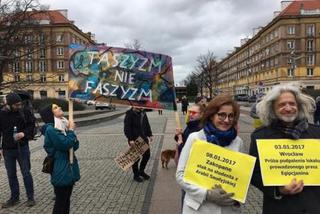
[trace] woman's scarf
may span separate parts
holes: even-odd
[[[68,129],[68,123],[69,123],[67,119],[63,117],[61,118],[54,117],[54,128],[57,129],[62,132],[65,136],[67,135],[66,132]]]
[[[224,147],[225,147],[231,144],[231,143],[237,136],[237,132],[235,128],[233,127],[226,131],[222,131],[213,126],[211,122],[208,121],[205,125],[204,128],[204,132],[206,136],[208,142]]]
[[[271,126],[278,130],[287,135],[292,139],[298,139],[300,138],[302,133],[308,129],[308,124],[307,120],[302,120],[294,122],[292,125],[289,125],[289,124],[277,119],[272,121]]]

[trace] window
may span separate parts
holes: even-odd
[[[66,97],[66,92],[64,91],[58,91],[58,97],[61,99],[65,99]]]
[[[64,61],[57,61],[57,69],[63,69],[64,67]]]
[[[43,99],[47,98],[47,91],[40,91],[40,95],[41,99]]]
[[[63,35],[62,34],[58,34],[57,36],[56,34],[56,42],[62,42],[63,39]]]
[[[313,68],[307,68],[307,76],[313,76]]]
[[[287,41],[287,48],[290,49],[294,49],[295,47],[295,41]]]
[[[307,40],[307,51],[313,51],[313,40]]]
[[[39,57],[41,58],[45,58],[46,54],[46,52],[45,48],[40,48],[40,52]]]
[[[41,83],[46,82],[46,75],[41,75],[40,78],[40,82],[43,82]]]
[[[292,35],[296,34],[295,33],[295,26],[288,26],[287,29],[287,34]]]
[[[59,56],[64,55],[64,48],[62,47],[58,47],[57,50],[57,55]]]
[[[294,75],[294,69],[292,68],[288,68],[287,73],[288,73],[288,77],[293,77]]]
[[[14,62],[12,66],[12,71],[16,73],[19,72],[20,72],[20,63],[18,62]]]
[[[27,76],[27,81],[32,82],[33,80],[32,75],[27,75],[26,78]]]
[[[65,80],[64,79],[64,75],[59,75],[59,82],[64,82]]]
[[[39,61],[39,71],[41,72],[45,72],[46,70],[46,65],[45,61]]]
[[[32,35],[26,35],[24,38],[25,40],[26,45],[27,43],[31,43],[33,39]]]
[[[16,75],[14,76],[15,82],[19,82],[20,80],[20,75]]]
[[[33,55],[32,51],[33,53],[33,50],[29,48],[26,50],[27,57],[28,59],[32,59]]]
[[[292,58],[288,58],[287,61],[288,64],[292,64],[292,60],[293,62]]]
[[[307,55],[306,59],[306,63],[308,66],[313,65],[314,65],[314,59],[315,59],[314,55]]]
[[[312,23],[312,25],[307,25],[306,28],[306,32],[307,36],[314,36],[315,34],[315,27]]]
[[[32,61],[26,61],[25,64],[25,71],[28,72],[32,72]]]
[[[40,33],[39,38],[39,40],[40,44],[44,44],[45,42],[45,34],[44,33]]]

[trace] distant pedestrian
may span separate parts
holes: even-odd
[[[40,110],[40,114],[42,119],[45,124],[42,128],[42,132],[45,137],[44,140],[44,148],[48,156],[53,158],[53,170],[51,174],[51,183],[54,187],[55,201],[52,214],[68,214],[70,211],[70,200],[74,184],[80,179],[80,172],[78,162],[76,157],[74,154],[73,163],[70,163],[69,156],[69,151],[72,147],[75,152],[79,147],[79,142],[74,132],[75,126],[74,121],[69,121],[63,117],[63,112],[60,107],[55,104],[52,104]]]
[[[187,109],[189,104],[188,100],[186,96],[183,96],[181,102],[182,112],[184,116],[187,112]]]
[[[16,163],[18,163],[20,167],[28,199],[26,205],[26,206],[31,207],[35,205],[33,179],[30,171],[31,169],[30,159],[29,140],[33,140],[33,133],[35,125],[33,119],[33,115],[28,111],[24,111],[21,98],[15,93],[9,93],[6,97],[6,105],[0,110],[0,139],[2,136],[2,145],[0,145],[0,153],[3,154],[5,166],[7,173],[11,195],[9,200],[1,206],[4,208],[8,208],[16,205],[19,201],[20,196],[19,185],[16,170],[17,170]]]
[[[320,97],[319,95],[316,99],[316,109],[314,113],[314,123],[318,125],[320,125]]]
[[[147,115],[143,109],[141,108],[136,107],[132,107],[131,109],[127,111],[125,116],[124,123],[124,133],[128,140],[128,142],[129,146],[133,146],[135,142],[135,140],[139,137],[143,138],[145,142],[149,144],[152,140],[152,133],[150,125],[148,119]],[[140,159],[135,162],[132,167],[133,172],[134,176],[133,179],[137,182],[142,182],[144,178],[146,180],[150,179],[150,177],[145,171],[146,166],[150,158],[150,149],[148,149],[142,156],[142,158],[141,163]]]
[[[199,131],[190,134],[182,150],[177,168],[176,177],[178,183],[186,192],[183,205],[183,214],[195,213],[208,214],[214,213],[217,214],[236,214],[240,213],[240,203],[230,198],[235,194],[225,192],[219,184],[213,189],[207,190],[196,185],[185,182],[184,177],[185,169],[194,140],[199,139],[207,141],[209,143],[236,151],[243,151],[243,142],[240,137],[237,136],[237,132],[235,128],[236,124],[237,124],[240,112],[239,105],[230,96],[221,94],[210,101],[206,109],[202,118],[203,129]]]
[[[162,111],[164,110],[160,109],[158,111],[159,116],[160,115],[162,115]]]
[[[257,100],[257,102],[253,104],[250,111],[250,115],[253,119],[253,128],[257,129],[258,128],[262,126],[263,125],[262,122],[259,117],[257,113],[256,107],[258,102],[260,102],[262,98],[263,97],[259,97]]]

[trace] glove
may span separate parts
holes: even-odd
[[[234,193],[228,193],[224,190],[222,189],[221,185],[215,185],[215,188],[212,190],[207,190],[206,200],[209,201],[213,202],[220,206],[230,206],[234,204],[236,202],[230,198],[234,196]]]

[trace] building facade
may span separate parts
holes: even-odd
[[[270,90],[275,85],[290,82],[295,82],[308,89],[320,89],[320,1],[315,0],[313,1],[301,1],[283,2],[283,10],[277,13],[276,17],[268,24],[264,27],[259,29],[257,33],[219,63],[218,87],[221,91],[232,94],[245,94],[252,95],[258,93],[264,93]]]
[[[6,88],[2,93],[6,94],[13,89],[23,89],[28,91],[35,98],[45,98],[49,97],[62,98],[66,98],[68,93],[69,45],[72,43],[84,45],[88,45],[95,44],[92,33],[83,33],[74,23],[74,22],[68,19],[67,10],[50,10],[37,13],[34,18],[39,22],[40,31],[35,32],[30,29],[27,36],[25,36],[25,43],[36,41],[38,45],[30,50],[27,45],[26,48],[19,48],[16,52],[17,60],[7,65],[4,74],[4,82],[11,82],[10,87]]]

